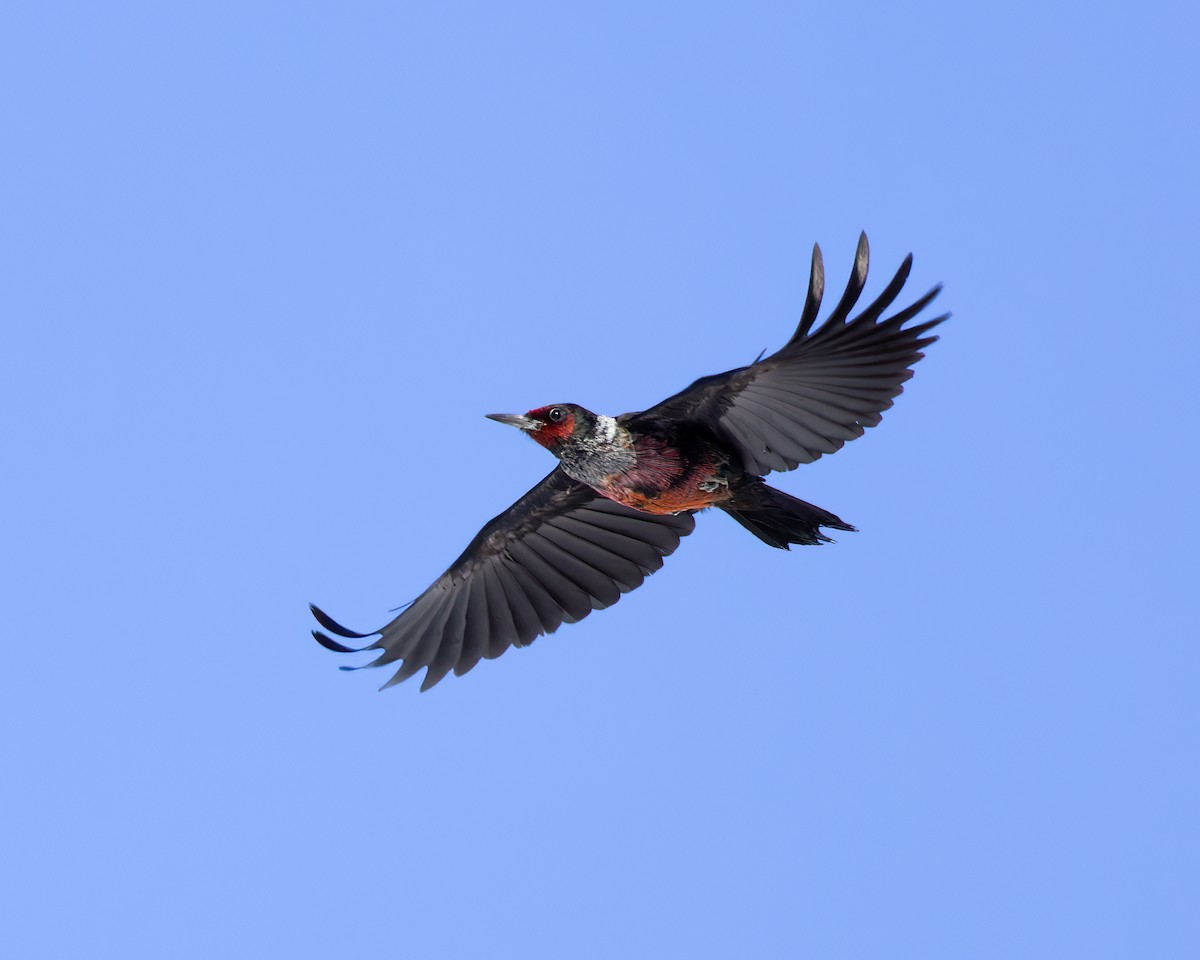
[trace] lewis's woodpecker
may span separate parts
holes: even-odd
[[[362,647],[352,648],[317,630],[312,633],[322,645],[337,652],[382,651],[368,666],[401,665],[384,689],[426,669],[421,690],[430,688],[452,670],[460,676],[478,663],[617,602],[621,594],[639,586],[694,528],[694,513],[711,506],[723,511],[768,545],[781,548],[830,540],[819,529],[855,530],[833,514],[766,485],[761,478],[770,471],[787,471],[832,452],[878,423],[934,337],[928,335],[948,314],[905,328],[938,294],[940,286],[886,319],[880,319],[899,294],[912,268],[910,254],[876,300],[851,319],[868,274],[868,246],[865,234],[860,237],[850,280],[837,306],[822,324],[815,325],[825,286],[820,247],[814,247],[808,294],[796,332],[780,351],[746,366],[703,378],[648,410],[610,418],[569,402],[543,406],[520,415],[492,414],[491,419],[516,427],[555,455],[559,463],[545,479],[484,527],[450,568],[395,619],[371,635],[347,630],[314,605],[311,612],[326,630],[346,639],[378,638]]]

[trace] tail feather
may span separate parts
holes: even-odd
[[[831,513],[767,485],[756,478],[753,482],[737,490],[731,503],[720,506],[723,510],[762,541],[773,547],[790,550],[789,544],[813,545],[833,541],[818,529],[824,527],[852,532],[856,529]]]

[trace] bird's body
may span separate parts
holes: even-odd
[[[760,477],[771,470],[789,470],[833,451],[878,423],[932,338],[924,335],[945,316],[906,329],[903,325],[932,301],[939,287],[887,320],[879,319],[901,290],[912,262],[910,256],[881,295],[852,320],[849,315],[865,284],[868,256],[864,234],[847,289],[828,320],[813,330],[825,284],[820,252],[815,248],[808,295],[798,328],[785,347],[765,360],[700,380],[647,411],[612,418],[571,403],[540,407],[522,415],[488,415],[522,430],[557,457],[560,465],[517,503],[487,524],[447,572],[364,648],[383,650],[371,666],[404,661],[386,687],[426,667],[425,690],[452,670],[463,674],[477,663],[610,604],[642,582],[694,527],[693,513],[713,506],[727,513],[765,543],[779,548],[828,541],[821,528],[854,529],[831,513],[766,485]],[[314,606],[313,612],[325,628],[345,638],[368,638],[343,627]],[[353,649],[319,631],[313,634],[324,646],[342,653]]]
[[[525,416],[539,425],[531,429],[531,436],[558,457],[564,472],[607,498],[641,511],[656,514],[672,514],[709,507],[730,498],[729,481],[740,471],[729,452],[705,429],[682,430],[670,422],[638,421],[636,415],[616,418],[595,414],[575,404],[563,404],[532,411]],[[503,422],[514,422],[505,415],[492,415]],[[554,412],[562,413],[558,421],[550,419]]]

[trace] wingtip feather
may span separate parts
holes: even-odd
[[[869,270],[869,246],[865,231],[860,233],[853,265],[846,287],[840,300],[822,326],[822,330],[837,326],[846,322],[865,285]]]
[[[331,632],[348,639],[365,639],[373,635],[373,633],[361,633],[350,630],[336,621],[314,604],[309,603],[310,610],[321,625]]]
[[[814,243],[811,264],[809,285],[801,318],[793,335],[789,340],[789,344],[794,344],[807,336],[817,318],[824,293],[824,275],[823,258],[819,244]]]
[[[361,652],[364,648],[358,648],[350,647],[335,640],[318,630],[312,630],[311,633],[314,639],[322,646],[334,652],[341,653],[354,653]]]

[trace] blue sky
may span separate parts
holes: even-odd
[[[9,956],[944,957],[1193,957],[1200,941],[1200,795],[1194,443],[1197,15],[1183,4],[604,4],[8,4],[0,30],[0,274],[5,611],[3,941]],[[884,423],[839,453],[774,481],[860,527],[833,546],[772,552],[723,516],[707,516],[661,572],[615,607],[419,696],[415,682],[377,695],[384,673],[345,674],[308,636],[310,599],[352,625],[373,626],[431,582],[484,523],[550,469],[547,453],[481,415],[570,400],[610,414],[638,408],[783,342],[799,317],[811,243],[822,243],[832,290],[844,281],[860,229],[872,237],[872,293],[912,249],[914,293],[942,280],[953,319]]]

